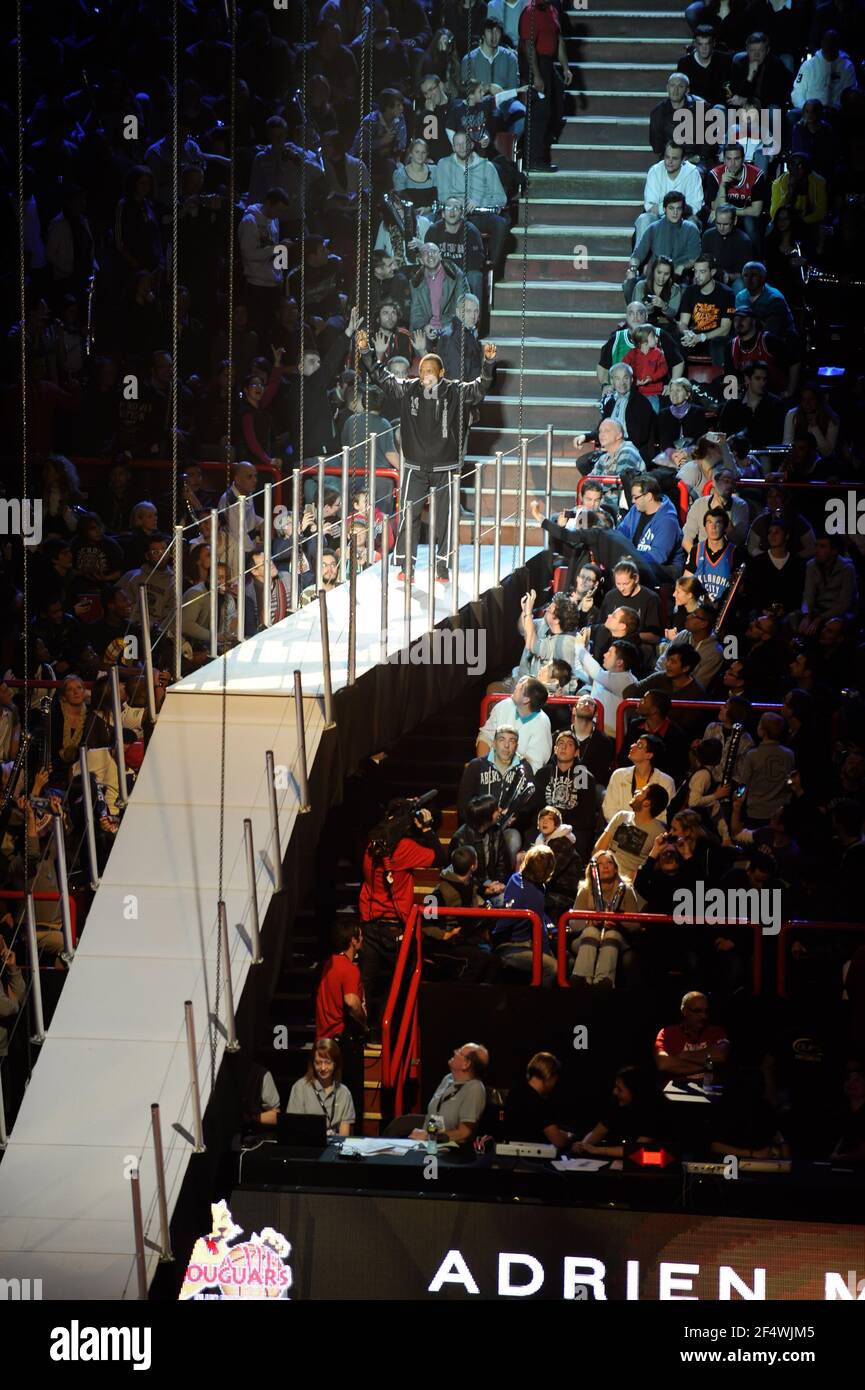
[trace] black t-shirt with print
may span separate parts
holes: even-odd
[[[730,289],[716,281],[713,289],[710,294],[694,285],[683,293],[680,305],[680,315],[688,314],[690,330],[696,333],[713,331],[719,327],[723,318],[732,319],[735,296]]]

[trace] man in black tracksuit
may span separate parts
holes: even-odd
[[[362,329],[356,336],[363,368],[391,399],[399,403],[401,443],[405,464],[404,494],[400,499],[403,516],[396,542],[396,561],[401,570],[405,568],[405,503],[413,502],[412,562],[416,555],[421,506],[432,487],[436,488],[436,532],[437,578],[445,582],[449,579],[448,564],[451,478],[459,468],[461,448],[460,425],[465,425],[469,408],[482,401],[492,382],[496,347],[490,343],[485,344],[481,374],[473,381],[462,383],[445,378],[441,359],[432,353],[421,358],[418,379],[399,379],[378,363],[369,348],[368,334]]]

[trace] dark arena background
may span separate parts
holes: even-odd
[[[192,1299],[616,1303],[625,1329],[642,1316],[627,1304],[685,1302],[690,1324],[726,1328],[725,1357],[748,1360],[756,1304],[811,1305],[759,1313],[779,1358],[804,1359],[817,1305],[865,1299],[865,632],[865,277],[865,29],[862,0],[649,0],[325,0],[16,0],[4,7],[0,117],[2,404],[0,518],[0,1294],[8,1300],[78,1305],[91,1323],[101,1302],[126,1302],[130,1326]],[[87,1359],[85,1329],[76,1322],[54,1359]],[[683,1312],[663,1353],[680,1363]]]

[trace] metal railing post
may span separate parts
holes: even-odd
[[[332,675],[327,606],[327,593],[322,587],[318,592],[324,695],[324,728],[328,730],[335,727],[333,700]]]
[[[456,617],[459,612],[460,519],[460,475],[456,472],[450,480],[450,536],[449,549],[451,553],[451,616]]]
[[[271,590],[272,540],[272,483],[266,482],[264,490],[263,528],[263,562],[265,595],[264,608],[264,627],[269,628],[272,624],[272,605],[270,600]]]
[[[403,617],[404,628],[403,639],[403,647],[408,648],[411,643],[411,595],[413,572],[414,567],[412,554],[414,517],[414,504],[410,500],[405,506],[404,531],[403,539],[405,552],[405,579]]]
[[[529,440],[521,437],[519,449],[519,494],[518,531],[518,563],[521,568],[525,563],[526,539],[528,468],[528,454]]]
[[[352,533],[349,543],[349,620],[347,670],[346,686],[353,686],[356,680],[357,615],[357,543],[356,534]]]
[[[246,537],[244,525],[244,517],[245,499],[241,498],[236,504],[238,511],[237,563],[238,567],[237,588],[237,639],[238,645],[245,640],[245,612],[246,556],[245,545]]]
[[[343,446],[341,453],[341,480],[340,531],[340,567],[341,575],[344,579],[347,554],[348,534],[348,523],[350,500],[349,484],[350,478],[350,446]]]
[[[429,490],[428,501],[428,631],[432,631],[435,626],[435,588],[437,563],[436,546],[436,534],[437,509],[436,488],[434,484]]]
[[[28,952],[31,974],[33,1008],[35,1031],[31,1036],[31,1042],[36,1045],[41,1045],[46,1039],[45,1031],[38,947],[36,928],[35,906],[32,892],[28,892],[26,898],[25,915]]]
[[[550,423],[546,430],[545,469],[545,501],[544,512],[547,517],[551,512],[552,484],[553,462],[554,428]]]
[[[299,669],[294,670],[294,694],[297,742],[298,746],[299,762],[300,801],[298,808],[298,814],[304,814],[309,812],[311,808],[308,778],[308,769],[302,681],[302,675]]]
[[[117,764],[118,780],[118,800],[121,807],[125,808],[128,804],[125,750],[121,718],[122,714],[119,681],[119,675],[117,664],[112,664],[110,670],[112,708],[115,738],[115,755]]]
[[[384,664],[388,661],[389,649],[388,631],[389,623],[389,573],[390,517],[385,515],[382,530],[381,553],[381,601],[380,616],[381,638],[381,660]]]
[[[284,880],[275,779],[274,756],[272,750],[267,750],[265,755],[266,761],[266,774],[268,785],[268,794],[271,828],[271,844],[274,880],[274,891],[282,891],[284,884]]]
[[[503,453],[500,451],[495,453],[495,467],[494,482],[495,488],[494,509],[493,544],[493,580],[496,585],[500,582],[501,553],[502,494],[503,466]]]
[[[367,446],[368,452],[367,479],[368,498],[367,529],[367,565],[374,563],[375,545],[376,468],[376,459],[377,437],[376,432],[371,432]]]
[[[82,786],[82,796],[85,819],[85,826],[90,876],[90,887],[95,892],[99,886],[99,879],[95,832],[93,803],[86,747],[82,747],[79,752],[79,769]]]
[[[226,1052],[235,1053],[241,1049],[237,1038],[233,986],[231,972],[230,953],[226,907],[224,901],[220,900],[218,904],[218,913],[221,948],[223,959],[223,976],[225,991],[226,1025]]]
[[[160,1258],[161,1262],[169,1262],[173,1260],[171,1247],[163,1147],[162,1138],[160,1107],[158,1103],[151,1103],[151,1109],[157,1189],[161,1239]]]
[[[71,910],[68,887],[68,879],[66,853],[62,813],[53,816],[53,828],[55,852],[55,873],[60,894],[61,916],[64,944],[62,958],[68,964],[74,958],[75,950],[72,939]],[[116,672],[116,666],[111,669]]]
[[[210,658],[216,658],[219,652],[218,611],[218,515],[217,509],[210,509],[210,565],[209,588],[210,612]]]
[[[190,1088],[193,1107],[194,1138],[194,1152],[201,1153],[205,1151],[203,1136],[200,1089],[198,1071],[196,1037],[192,1001],[186,1000],[184,1004],[185,1022],[190,1079]]]
[[[183,599],[183,527],[179,525],[174,527],[174,551],[173,555],[174,573],[174,603],[175,617],[174,628],[175,646],[174,657],[175,679],[179,681],[182,676],[182,621]]]
[[[133,1215],[133,1221],[135,1245],[135,1259],[139,1301],[146,1301],[148,1292],[146,1263],[140,1188],[140,1176],[137,1166],[130,1174],[130,1185]]]
[[[157,716],[155,694],[150,624],[149,603],[146,585],[142,585],[139,591],[139,599],[141,610],[141,622],[142,638],[144,650],[145,684],[148,714],[151,723],[155,722]]]
[[[302,484],[300,468],[297,468],[292,475],[291,543],[290,603],[292,612],[297,611],[299,600],[300,533],[301,517],[301,492]]]
[[[473,532],[473,550],[472,593],[473,601],[478,602],[480,595],[481,531],[481,515],[483,491],[483,476],[484,462],[479,460],[476,464],[475,473]]]
[[[260,922],[257,889],[252,820],[246,817],[243,823],[250,906],[250,935],[252,964],[261,964],[263,960],[261,948]]]
[[[319,456],[318,460],[316,480],[317,490],[317,526],[315,579],[316,593],[322,588],[323,559],[323,551],[325,542],[324,531],[325,522],[324,513],[325,469],[326,460],[323,456]]]

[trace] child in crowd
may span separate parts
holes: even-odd
[[[647,325],[633,329],[632,336],[635,346],[625,356],[623,360],[632,369],[635,383],[641,395],[647,398],[657,413],[660,409],[660,400],[664,384],[669,374],[669,370],[666,358],[658,345],[658,335],[655,328]]]
[[[730,795],[732,787],[718,785],[724,746],[719,738],[708,738],[699,742],[693,751],[698,768],[689,779],[687,804],[689,808],[703,811],[711,821],[713,829],[722,841],[730,840],[730,831],[723,812],[723,803]]]

